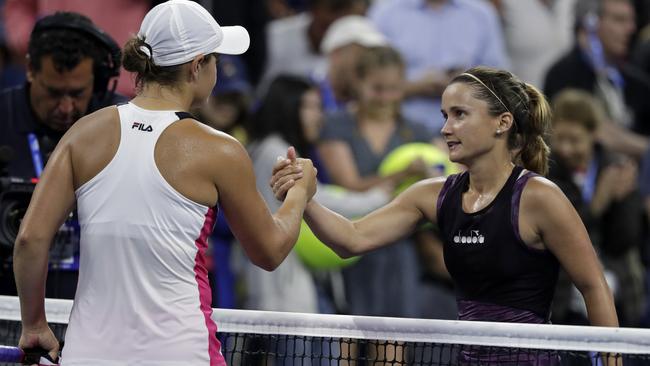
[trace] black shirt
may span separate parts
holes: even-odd
[[[520,238],[518,225],[519,211],[519,203],[523,189],[527,181],[534,173],[529,172],[519,177],[523,169],[516,166],[505,185],[489,205],[474,213],[465,213],[462,208],[462,196],[469,186],[469,176],[467,172],[450,176],[445,183],[438,200],[438,222],[444,246],[444,255],[445,263],[456,285],[457,300],[476,301],[532,311],[544,318],[548,318],[559,269],[559,262],[550,252],[529,247]]]
[[[7,89],[0,92],[0,147],[7,146],[11,148],[13,157],[6,167],[6,173],[10,176],[28,179],[36,176],[28,140],[28,136],[31,132],[37,137],[40,147],[41,159],[45,162],[64,133],[60,131],[53,130],[38,121],[29,101],[29,84],[27,83],[21,86]],[[87,113],[93,112],[104,107],[126,101],[126,97],[115,95],[108,103],[98,104],[94,99],[90,102]]]

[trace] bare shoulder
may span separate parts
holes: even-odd
[[[529,180],[523,190],[520,205],[521,218],[526,223],[535,228],[550,227],[556,226],[559,221],[569,222],[574,220],[577,215],[572,205],[561,190],[556,184],[544,177],[534,177]]]
[[[112,136],[119,139],[119,115],[116,106],[109,106],[96,111],[81,118],[71,126],[64,136],[61,141],[65,143],[72,141],[77,145],[85,143],[91,144],[95,144],[101,141],[105,141],[107,137]]]
[[[437,217],[436,209],[438,198],[442,190],[447,179],[447,177],[436,177],[434,178],[424,179],[414,184],[399,195],[396,199],[397,202],[416,207],[432,222],[437,222]]]
[[[567,200],[564,194],[558,186],[550,180],[541,176],[535,176],[528,180],[522,194],[522,204],[529,206],[534,206],[530,208],[537,208],[552,207],[560,201]]]
[[[410,191],[413,192],[413,195],[420,194],[435,194],[436,198],[442,189],[448,177],[436,177],[422,180],[416,183],[407,189],[405,193]]]
[[[214,168],[218,168],[224,165],[233,166],[239,166],[243,163],[250,161],[247,151],[240,142],[233,137],[204,124],[192,118],[187,118],[178,122],[172,131],[170,131],[175,144],[181,149],[192,153],[193,158],[203,161],[207,164]]]

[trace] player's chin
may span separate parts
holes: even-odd
[[[461,148],[460,149],[460,144],[458,145],[453,146],[455,147],[450,147],[448,152],[450,161],[456,163],[462,163],[462,162],[464,155]]]

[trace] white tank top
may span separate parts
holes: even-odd
[[[212,230],[216,214],[214,209],[194,202],[180,194],[163,178],[154,161],[154,149],[159,136],[172,123],[187,116],[171,111],[149,111],[129,103],[118,107],[121,130],[120,144],[114,157],[104,169],[76,191],[81,238],[79,281],[62,354],[62,365],[157,365],[225,365],[216,336],[216,325],[211,319],[211,293],[205,265],[208,236]]]

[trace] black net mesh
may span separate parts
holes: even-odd
[[[634,354],[614,354],[609,356],[595,352],[582,352],[471,345],[413,342],[400,342],[385,340],[364,340],[360,339],[241,333],[218,333],[218,337],[222,344],[222,352],[229,365],[264,366],[340,366],[419,365],[490,366],[502,365],[507,366],[520,365],[524,366],[577,365],[593,366],[602,365],[650,365],[650,355]],[[0,345],[17,345],[20,334],[20,322],[11,320],[0,320]],[[63,324],[50,324],[58,338],[63,339],[67,326]]]

